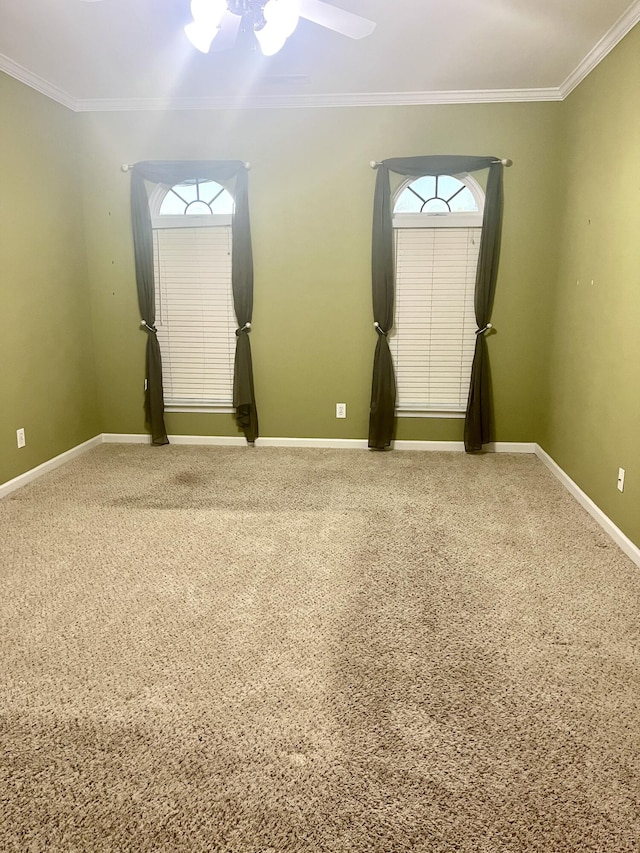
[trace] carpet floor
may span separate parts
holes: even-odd
[[[394,452],[103,445],[0,501],[2,683],[0,687],[0,850],[7,851],[262,853],[635,853],[640,850],[640,572],[533,456]]]

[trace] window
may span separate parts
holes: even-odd
[[[235,203],[228,190],[214,181],[194,179],[170,187],[159,185],[150,200],[153,228],[155,273],[156,325],[162,360],[165,407],[169,411],[232,411],[236,319],[233,304],[231,280],[231,219]]]
[[[393,219],[395,241],[396,287],[394,329],[388,339],[395,366],[397,389],[397,414],[407,416],[457,416],[466,411],[475,341],[474,289],[482,226],[483,192],[475,180],[468,175],[454,176],[422,176],[402,185],[396,195]]]

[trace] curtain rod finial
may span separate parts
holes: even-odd
[[[373,169],[377,169],[381,164],[378,162],[374,160],[371,160],[370,163],[370,167]]]
[[[505,167],[509,167],[513,165],[513,161],[511,159],[507,158],[502,158],[501,162]]]
[[[249,162],[244,162],[244,166],[246,170],[250,170],[251,168],[251,163]]]

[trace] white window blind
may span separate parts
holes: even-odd
[[[406,412],[462,412],[466,409],[475,341],[474,289],[481,233],[481,227],[396,228],[396,299],[394,329],[389,341],[396,372],[398,410]]]
[[[236,319],[233,307],[231,279],[231,227],[187,227],[154,229],[156,325],[162,359],[165,405],[175,407],[202,407],[232,406]]]

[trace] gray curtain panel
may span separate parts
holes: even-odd
[[[368,444],[370,448],[383,449],[390,445],[393,433],[395,420],[396,383],[392,358],[387,339],[387,335],[393,325],[395,286],[395,277],[389,169],[384,163],[378,169],[374,197],[374,207],[372,253],[372,293],[374,322],[378,338],[374,356]]]
[[[258,435],[258,422],[254,391],[251,350],[248,332],[251,324],[253,303],[253,267],[246,166],[242,161],[144,161],[132,166],[131,193],[131,206],[136,276],[139,306],[147,334],[146,366],[145,415],[154,445],[168,444],[165,426],[161,358],[155,326],[155,300],[153,258],[153,238],[147,183],[174,185],[186,180],[198,178],[222,182],[235,178],[235,210],[232,222],[232,286],[235,311],[238,323],[234,376],[234,406],[236,410],[236,419],[248,442],[254,442]]]
[[[393,325],[395,286],[395,276],[390,180],[391,171],[406,177],[436,176],[489,169],[475,291],[475,314],[478,327],[464,431],[465,449],[469,452],[479,451],[491,438],[491,408],[488,352],[483,330],[490,320],[498,269],[503,207],[503,165],[500,159],[489,157],[433,155],[430,156],[387,159],[378,165],[374,201],[372,244],[372,291],[374,319],[378,336],[374,359],[368,444],[370,448],[384,449],[392,443],[395,420],[396,384],[387,335]]]

